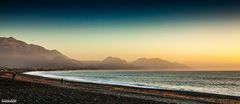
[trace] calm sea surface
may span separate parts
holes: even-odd
[[[134,71],[118,70],[114,71],[104,70],[97,70],[92,71],[86,70],[83,70],[79,71],[41,71],[27,72],[24,74],[29,74],[33,75],[46,77],[53,78],[63,78],[66,80],[76,81],[81,82],[90,82],[108,84],[121,85],[138,87],[158,89],[162,89],[179,90],[186,91],[205,92],[210,93],[227,95],[240,96],[240,72],[173,72],[151,71]]]

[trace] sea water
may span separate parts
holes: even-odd
[[[240,72],[216,72],[218,71],[212,72],[185,72],[187,71],[179,72],[181,71],[176,72],[172,71],[172,72],[161,71],[151,70],[144,71],[140,70],[117,70],[113,71],[109,70],[79,70],[77,71],[39,71],[27,72],[24,74],[30,74],[32,75],[46,77],[58,79],[58,78],[62,78],[66,80],[81,82],[89,82],[106,84],[119,85],[138,87],[144,88],[159,89],[179,90],[184,91],[204,92],[206,93],[221,94],[225,95],[240,96]]]

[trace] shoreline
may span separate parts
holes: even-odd
[[[184,90],[172,89],[158,88],[148,87],[138,86],[130,85],[124,84],[126,85],[121,84],[111,83],[92,82],[88,82],[87,80],[83,81],[76,80],[73,78],[66,78],[64,79],[63,77],[64,80],[66,81],[80,83],[98,84],[102,85],[119,86],[132,88],[136,88],[148,90],[153,90],[168,91],[172,91],[176,92],[189,94],[194,93],[196,93],[204,95],[204,94],[207,95],[222,97],[227,97],[236,98],[240,97],[240,96],[227,94],[216,93],[212,93],[197,91]],[[37,74],[33,72],[37,72],[35,71],[28,71],[26,72],[21,73],[21,74],[33,76],[41,77],[49,79],[55,79],[57,80],[62,78],[62,77],[57,76],[53,75],[46,75],[46,76],[42,74],[38,74],[38,71]],[[39,73],[44,72],[50,72],[48,71],[39,71]],[[88,70],[80,70],[84,72],[85,71],[89,72],[89,70]],[[76,70],[67,70],[71,72],[72,71],[78,71]],[[99,70],[102,71],[112,71],[110,70]],[[121,70],[113,70],[116,71],[123,71]],[[134,70],[127,70],[130,71],[136,71]],[[163,71],[166,72],[172,72],[170,71]],[[199,71],[201,72],[205,72],[207,71]],[[60,72],[63,70],[58,71],[56,72]],[[147,71],[145,70],[139,70],[142,71]],[[90,70],[91,71],[96,71],[94,70]],[[193,72],[191,71],[186,71],[189,72]],[[209,71],[207,72],[212,72],[213,71]],[[156,71],[158,70],[154,70],[152,71]],[[227,72],[231,72],[233,71],[229,71]],[[178,71],[181,72],[183,71]],[[53,72],[55,72],[54,70]],[[174,72],[176,72],[175,70]]]
[[[57,79],[52,79],[44,77],[35,76],[23,74],[21,74],[22,72],[17,74],[15,82],[27,82],[33,84],[37,84],[46,85],[63,89],[64,90],[70,89],[75,91],[78,92],[78,91],[90,93],[107,95],[111,96],[120,97],[124,99],[138,99],[138,101],[154,102],[157,103],[184,103],[188,104],[195,103],[197,104],[214,103],[237,104],[240,103],[240,97],[236,96],[232,96],[216,94],[204,93],[199,92],[181,91],[172,90],[158,89],[152,89],[133,87],[117,85],[103,84],[92,83],[86,82],[76,82],[63,80],[65,81],[62,83]],[[12,76],[10,72],[0,72],[0,78],[4,78],[10,80]]]

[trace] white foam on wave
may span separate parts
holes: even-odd
[[[64,76],[58,75],[55,73],[61,73],[64,71],[34,71],[30,72],[26,72],[22,74],[27,74],[37,76],[45,77],[49,78],[58,79],[64,78],[64,80],[79,82],[87,82],[103,84],[118,85],[134,87],[142,88],[159,89],[177,90],[184,91],[189,91],[200,92],[218,94],[236,96],[240,96],[240,92],[238,91],[232,91],[231,89],[227,88],[220,88],[200,87],[185,85],[174,85],[160,84],[162,83],[156,84],[148,84],[140,82],[127,82],[119,80],[103,80],[95,78],[91,79],[81,77],[77,76],[78,77],[68,76]],[[69,72],[75,72],[73,71],[66,71]],[[64,72],[66,72],[65,70]],[[54,72],[55,74],[53,74]]]
[[[79,77],[64,76],[49,74],[49,72],[52,72],[61,73],[61,71],[33,71],[31,72],[26,72],[22,73],[25,74],[37,76],[49,78],[55,79],[59,79],[64,78],[64,80],[74,81],[79,82],[89,82],[89,80],[80,79]]]

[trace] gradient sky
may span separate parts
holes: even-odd
[[[64,54],[72,58],[80,60],[99,60],[109,56],[114,56],[123,58],[129,61],[142,57],[157,57],[186,64],[193,67],[200,68],[230,68],[228,69],[240,68],[240,6],[240,2],[228,0],[224,1],[220,0],[193,0],[170,0],[165,1],[145,0],[88,0],[84,1],[78,0],[8,0],[0,2],[0,36],[13,37],[26,42],[40,45],[48,49],[56,49],[60,51]]]

